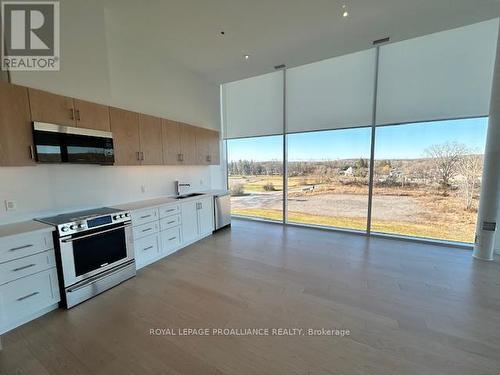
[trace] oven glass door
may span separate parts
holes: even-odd
[[[112,231],[81,238],[73,237],[73,254],[75,269],[75,275],[77,277],[102,268],[127,258],[127,253],[124,228],[120,228]]]
[[[60,243],[60,253],[65,287],[70,286],[89,277],[93,276],[133,259],[133,247],[130,245],[131,241],[131,224],[124,226],[112,227],[96,229],[95,231],[88,231],[65,238],[61,238]]]

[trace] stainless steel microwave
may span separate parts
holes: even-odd
[[[35,150],[34,155],[37,162],[42,163],[66,163],[89,164],[110,165],[114,164],[114,158],[113,137],[111,132],[101,131],[90,129],[71,127],[39,122],[33,122],[33,134]]]

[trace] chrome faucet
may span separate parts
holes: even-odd
[[[178,196],[180,195],[180,187],[190,187],[191,185],[187,183],[180,183],[177,179],[175,182],[174,180],[175,190],[175,195]]]

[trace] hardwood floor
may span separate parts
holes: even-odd
[[[4,350],[0,352],[0,374],[8,374],[370,374],[500,374],[500,264],[472,261],[470,252],[456,249],[293,227],[287,228],[272,224],[235,220],[231,230],[224,230],[140,271],[137,277],[69,311],[58,310],[13,331],[3,337]],[[149,329],[160,328],[206,328],[337,328],[350,330],[350,335],[342,337],[320,336],[152,336]]]

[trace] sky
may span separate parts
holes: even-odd
[[[455,142],[464,144],[480,153],[484,151],[488,118],[483,118],[456,120],[379,127],[376,131],[375,154],[375,159],[413,159],[425,157],[425,150],[433,145],[449,142]],[[369,158],[370,150],[371,128],[357,128],[353,129],[292,134],[288,136],[288,155],[289,161],[325,160]],[[282,136],[268,136],[253,138],[228,140],[228,161],[247,160],[261,161],[282,160]]]

